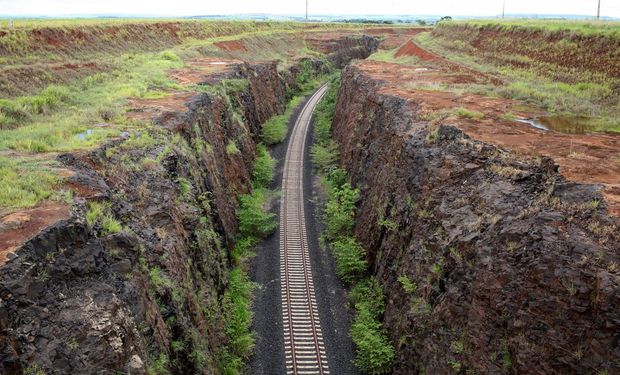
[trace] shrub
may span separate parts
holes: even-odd
[[[254,166],[253,175],[253,181],[256,187],[267,187],[273,178],[273,169],[275,165],[275,160],[272,158],[267,149],[263,144],[259,144],[257,148],[257,157]]]
[[[339,277],[345,282],[350,284],[359,279],[367,270],[368,263],[365,259],[365,252],[361,245],[352,237],[343,237],[332,243],[332,247],[336,265],[336,271]]]
[[[166,289],[171,289],[173,286],[173,282],[159,267],[155,267],[149,270],[149,277],[150,281],[157,290],[161,293]]]
[[[417,289],[417,284],[413,282],[405,275],[401,275],[398,279],[399,282],[402,286],[406,293],[414,293]]]
[[[384,313],[384,298],[382,289],[379,283],[373,279],[368,279],[359,283],[351,292],[351,298],[355,305],[356,313],[351,329],[351,336],[356,346],[356,364],[364,373],[371,374],[384,374],[390,372],[395,355],[394,349],[390,343],[388,338],[379,321],[379,317]]]
[[[254,338],[249,329],[252,318],[252,314],[250,306],[253,285],[249,280],[247,274],[237,267],[231,271],[229,287],[224,296],[224,309],[227,313],[226,324],[225,330],[230,341],[230,346],[234,354],[243,357],[247,357],[252,351],[254,344]]]
[[[159,58],[163,60],[172,61],[180,61],[180,58],[174,53],[170,51],[164,51],[159,54]]]
[[[311,60],[304,60],[299,63],[299,71],[295,77],[298,84],[302,87],[312,79],[314,75],[313,71],[312,62]]]
[[[185,178],[181,177],[180,176],[177,180],[181,196],[183,199],[187,199],[189,196],[191,192],[192,188],[190,181]]]
[[[239,228],[242,235],[247,236],[261,237],[274,231],[277,226],[274,213],[265,212],[264,208],[267,198],[265,189],[254,189],[252,194],[241,195],[239,199],[240,207],[238,211],[239,223]]]
[[[321,143],[317,143],[312,146],[311,152],[311,156],[313,163],[318,170],[327,171],[331,169],[335,166],[339,156],[338,144],[332,140],[325,142]]]
[[[227,93],[239,93],[248,89],[249,85],[249,81],[246,79],[225,79],[221,81],[221,84],[225,89]]]
[[[17,127],[23,123],[30,119],[30,115],[24,107],[13,101],[5,100],[0,98],[0,129],[12,129]]]
[[[335,188],[330,192],[330,196],[326,205],[324,213],[324,219],[326,226],[326,234],[329,239],[335,239],[341,236],[345,236],[351,234],[354,224],[354,215],[355,203],[358,199],[359,193],[359,189],[353,189],[349,183],[344,183],[341,188]]]
[[[264,143],[268,145],[276,144],[282,142],[286,137],[288,129],[287,128],[288,117],[284,115],[278,115],[274,116],[264,123],[261,130],[261,138]]]
[[[227,145],[226,148],[226,153],[229,155],[235,155],[240,153],[240,151],[238,147],[237,146],[236,142],[231,140]]]
[[[338,77],[331,82],[329,88],[323,98],[317,105],[314,113],[315,119],[315,126],[314,130],[315,134],[315,140],[317,143],[321,143],[329,141],[331,137],[331,131],[333,118],[335,111],[337,96],[340,84],[340,78]]]
[[[373,317],[378,318],[382,316],[384,312],[385,306],[384,302],[383,289],[380,283],[374,278],[366,278],[357,283],[351,290],[349,294],[349,298],[352,304],[356,306],[359,304],[364,303],[368,309],[372,314]]]
[[[153,138],[150,133],[144,131],[139,134],[134,134],[121,144],[120,147],[122,150],[139,149],[144,149],[154,145],[158,142]]]

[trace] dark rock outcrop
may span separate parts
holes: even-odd
[[[230,251],[238,231],[236,217],[237,197],[251,190],[250,180],[261,124],[271,117],[284,111],[288,92],[295,91],[295,67],[279,73],[275,63],[241,64],[225,78],[246,78],[248,87],[236,88],[225,95],[198,93],[186,104],[187,111],[163,113],[153,121],[164,138],[135,135],[114,140],[87,154],[63,154],[57,159],[75,173],[68,182],[79,187],[80,197],[74,200],[72,217],[45,230],[15,252],[15,256],[0,269],[0,374],[38,373],[87,374],[146,373],[147,369],[157,368],[180,374],[218,373],[218,362],[228,360],[223,353],[228,343],[224,323],[227,313],[223,297],[229,283]],[[104,202],[102,215],[112,218],[123,226],[118,234],[99,220],[87,220],[88,207],[95,201]],[[318,60],[311,65],[317,72],[325,69],[324,63]]]
[[[355,234],[368,252],[368,260],[374,274],[384,285],[387,298],[385,325],[397,350],[395,374],[425,373],[430,374],[466,373],[471,374],[556,374],[617,373],[620,354],[620,241],[617,220],[609,217],[597,187],[566,182],[559,174],[556,165],[548,158],[522,158],[496,147],[473,140],[454,127],[444,126],[431,127],[417,116],[418,104],[414,101],[378,91],[382,84],[365,75],[352,63],[343,73],[332,133],[340,145],[342,163],[354,184],[362,190],[357,212]],[[397,279],[407,277],[415,286],[406,291]]]

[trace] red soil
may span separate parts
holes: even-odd
[[[240,60],[204,57],[186,61],[186,67],[169,71],[168,75],[184,86],[209,82],[218,74],[224,74],[229,71],[231,66],[234,65],[244,63]]]
[[[409,40],[396,52],[395,57],[408,56],[413,56],[417,57],[423,61],[429,61],[437,59],[437,56],[422,49],[416,44],[410,40]]]
[[[0,265],[5,263],[8,259],[8,254],[12,252],[28,240],[53,223],[57,221],[69,218],[69,208],[66,204],[52,203],[31,209],[13,213],[3,216],[0,220]]]
[[[224,51],[247,51],[247,49],[241,41],[237,40],[232,40],[234,41],[225,41],[214,43],[215,46]]]
[[[522,102],[500,98],[492,98],[470,93],[457,94],[452,92],[417,89],[406,84],[420,84],[424,85],[462,83],[486,83],[493,82],[494,78],[453,63],[446,64],[443,59],[425,61],[425,65],[407,66],[368,60],[355,63],[362,71],[376,79],[386,82],[380,92],[409,99],[413,110],[421,114],[461,107],[483,113],[484,117],[480,120],[463,118],[452,116],[441,122],[456,126],[473,138],[511,150],[518,154],[534,156],[541,155],[553,158],[558,165],[563,176],[570,180],[581,183],[600,184],[604,185],[604,195],[611,215],[620,216],[620,135],[600,133],[582,134],[567,134],[551,131],[545,132],[534,128],[529,125],[504,119],[505,114],[511,112],[520,117],[526,118],[540,116],[544,112],[526,112],[519,109],[524,108]]]

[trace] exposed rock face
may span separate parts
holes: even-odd
[[[560,374],[601,372],[616,373],[620,354],[620,265],[618,223],[608,216],[597,187],[566,182],[559,174],[553,161],[547,158],[519,158],[501,149],[471,139],[454,127],[442,126],[434,129],[417,117],[417,103],[380,92],[381,83],[366,76],[353,63],[344,70],[332,133],[341,146],[342,163],[361,192],[356,221],[356,235],[368,252],[368,259],[374,273],[384,284],[388,302],[385,314],[385,324],[397,351],[395,373]],[[399,278],[407,277],[416,286],[405,291]]]
[[[148,367],[163,367],[174,373],[217,373],[222,351],[227,344],[222,297],[229,281],[230,257],[229,250],[237,233],[237,196],[251,190],[250,180],[261,123],[284,110],[288,92],[296,90],[294,76],[299,69],[294,66],[290,72],[279,72],[275,63],[240,64],[227,78],[248,78],[248,86],[228,94],[229,99],[213,94],[196,94],[186,105],[185,111],[163,113],[154,121],[173,141],[168,149],[156,142],[137,143],[132,147],[124,147],[131,139],[117,139],[86,155],[63,154],[58,159],[76,174],[69,180],[90,200],[109,200],[112,204],[109,211],[124,227],[121,233],[107,234],[102,224],[88,225],[85,218],[88,203],[81,197],[69,220],[59,222],[41,233],[15,252],[16,256],[0,269],[0,374],[19,374],[26,370],[78,374],[121,372],[135,374],[145,373]],[[318,72],[327,69],[319,60],[310,65]],[[191,188],[183,187],[182,181],[190,184]]]

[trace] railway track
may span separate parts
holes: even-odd
[[[304,145],[313,110],[328,88],[326,84],[318,90],[305,105],[296,121],[288,146],[283,173],[280,221],[280,274],[286,367],[287,374],[329,374],[328,365],[314,290],[304,215],[303,172]]]

